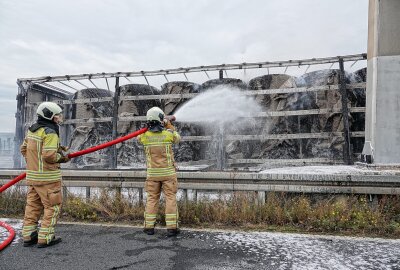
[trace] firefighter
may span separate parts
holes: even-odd
[[[31,246],[37,243],[37,247],[42,248],[54,245],[61,242],[61,238],[55,236],[55,227],[60,211],[62,200],[60,163],[68,162],[69,158],[64,153],[68,148],[60,146],[59,137],[59,126],[62,122],[62,108],[54,102],[43,102],[38,106],[37,113],[38,118],[36,123],[29,127],[28,131],[20,150],[26,161],[26,179],[29,187],[27,197],[23,227],[23,246]],[[38,228],[38,221],[43,211],[43,216],[39,230]]]
[[[174,127],[170,121],[165,116],[163,111],[157,107],[153,107],[146,112],[147,124],[148,130],[143,134],[139,135],[138,140],[144,147],[146,157],[147,169],[147,178],[145,184],[145,189],[147,193],[147,198],[144,216],[144,232],[149,235],[153,236],[161,190],[163,192],[166,200],[165,215],[165,219],[167,227],[167,235],[171,237],[179,234],[178,223],[178,211],[176,202],[177,184],[176,167],[172,148],[172,144],[180,142],[180,135],[176,132]]]

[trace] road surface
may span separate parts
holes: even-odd
[[[322,236],[281,233],[258,232],[206,231],[184,230],[177,238],[167,238],[165,230],[159,229],[154,236],[145,235],[140,228],[121,226],[116,226],[69,224],[60,224],[57,228],[57,234],[63,238],[63,242],[58,245],[44,249],[39,249],[35,247],[22,247],[20,235],[21,221],[9,221],[18,231],[18,236],[11,245],[0,253],[0,269],[33,269],[147,269],[293,269],[400,269],[400,240],[395,240],[372,238],[358,238],[331,236]]]

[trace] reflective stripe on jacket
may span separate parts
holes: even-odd
[[[176,175],[175,163],[174,156],[172,148],[172,144],[180,142],[180,135],[176,131],[168,130],[164,130],[160,132],[156,132],[148,131],[143,134],[138,136],[139,143],[143,144],[145,149],[147,168],[147,177],[161,177],[172,176]]]
[[[40,184],[59,181],[61,180],[61,174],[59,161],[62,156],[58,153],[59,143],[59,137],[55,131],[46,127],[42,127],[34,132],[28,131],[23,143],[20,148],[22,154],[25,158],[26,162],[26,172],[27,174],[26,178],[29,184]]]

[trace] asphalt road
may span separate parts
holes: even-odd
[[[7,248],[0,253],[0,269],[27,269],[31,270],[62,269],[214,269],[365,269],[400,269],[400,240],[391,240],[367,238],[357,238],[276,233],[211,232],[184,230],[177,238],[167,238],[165,230],[157,230],[156,234],[152,236],[145,235],[140,228],[91,225],[63,224],[57,226],[57,234],[63,238],[63,242],[58,245],[44,249],[39,249],[35,247],[23,247],[20,236]]]

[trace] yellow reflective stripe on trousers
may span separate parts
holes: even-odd
[[[179,214],[177,204],[176,206],[176,213],[174,214],[165,214],[165,219],[167,227],[172,228],[178,228],[179,226],[178,227]]]
[[[54,207],[54,211],[49,228],[48,227],[49,231],[46,238],[47,242],[47,245],[51,241],[54,235],[54,227],[57,221],[57,219],[60,209],[58,205],[55,205]]]
[[[48,235],[49,229],[47,228],[43,228],[41,227],[39,231],[39,233],[38,238],[41,239],[46,239],[47,233]]]
[[[49,232],[51,229],[52,228],[53,228],[56,223],[58,214],[59,214],[59,209],[60,209],[58,205],[55,205],[54,208],[54,212],[52,218],[51,223],[49,227]]]
[[[146,228],[153,228],[156,222],[156,220],[157,214],[149,214],[145,212],[144,214],[145,220],[144,224]]]
[[[26,226],[23,226],[23,229],[30,229],[35,228],[36,230],[37,226],[38,225],[30,225]]]
[[[165,216],[166,224],[169,225],[176,224],[177,222],[177,214],[166,214]]]
[[[37,231],[37,225],[29,225],[27,226],[23,226],[23,231],[22,233],[24,237],[26,236],[30,236],[32,233],[33,232]]]

